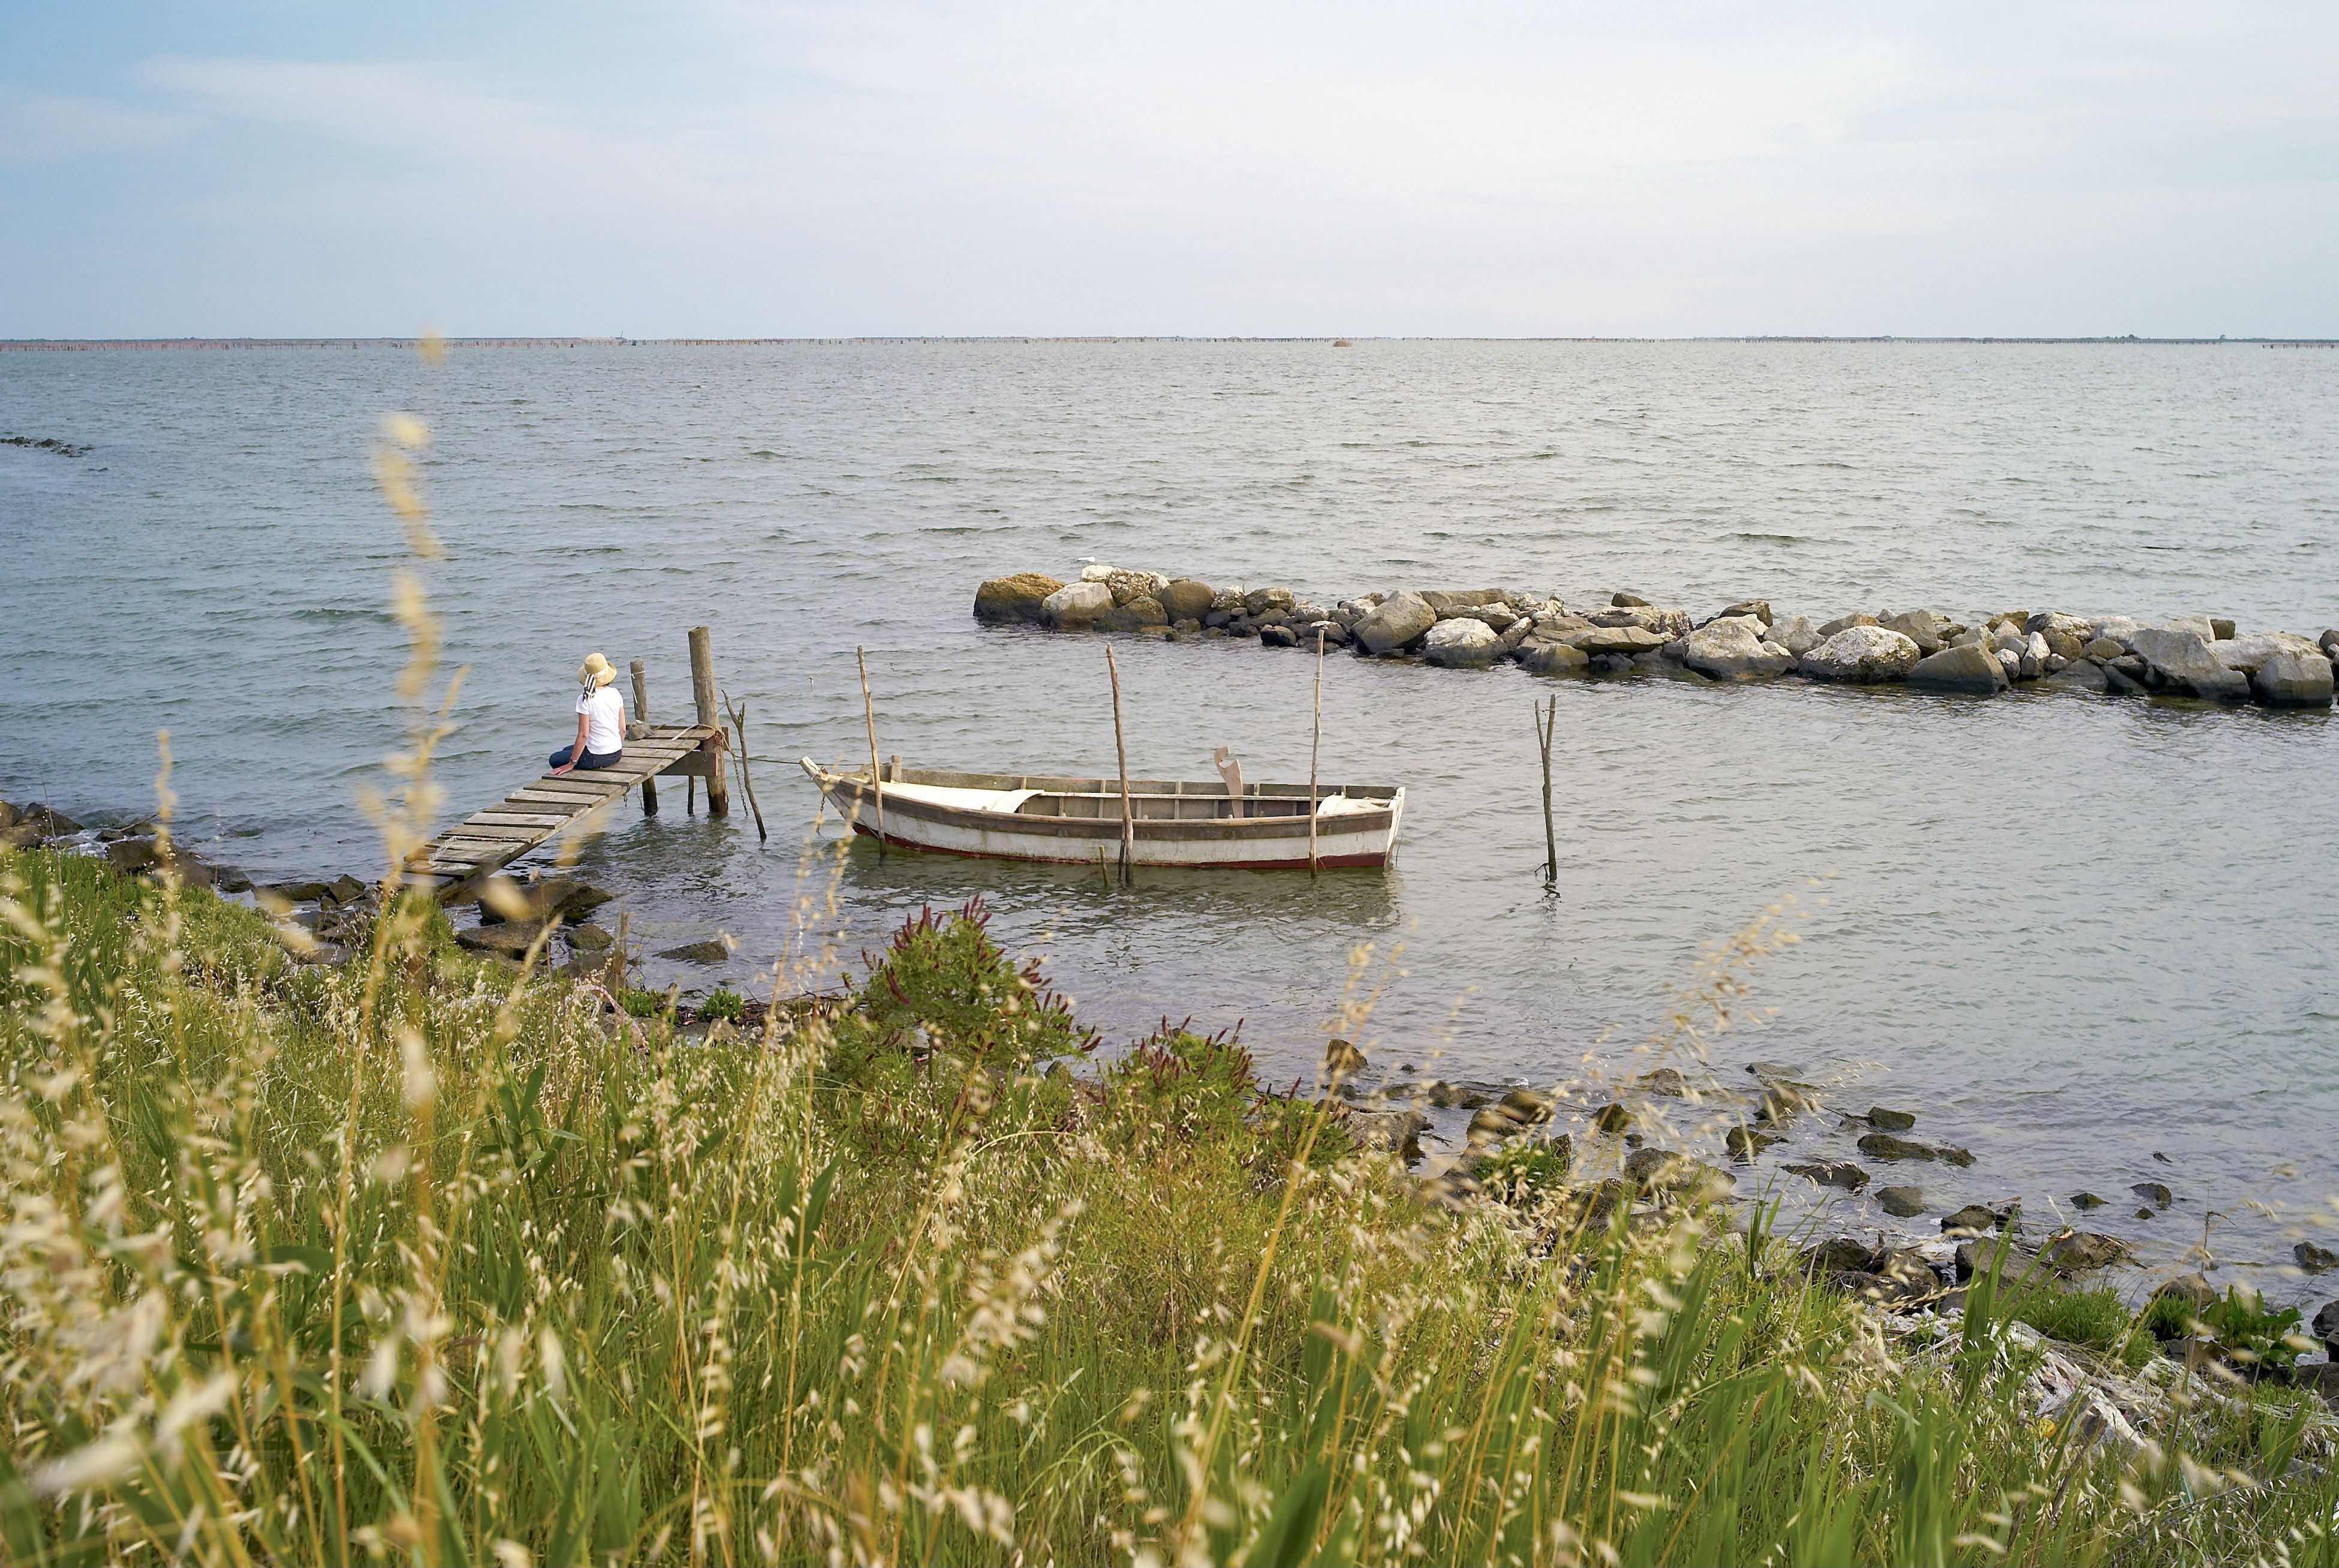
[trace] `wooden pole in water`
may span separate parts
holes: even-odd
[[[1312,876],[1318,873],[1318,783],[1320,749],[1322,679],[1326,634],[1319,626],[1317,652],[1318,656],[1315,682],[1314,728],[1311,741],[1308,866]]]
[[[649,724],[644,662],[637,658],[630,661],[636,719],[646,726]],[[641,784],[642,806],[645,816],[656,816],[658,813],[658,801],[654,779],[646,778]]]
[[[727,784],[721,754],[726,749],[712,663],[710,629],[704,625],[691,628],[688,636],[695,701],[699,725],[716,732],[706,746],[712,762],[706,780],[709,814],[715,817],[728,816]]]
[[[1106,650],[1112,693],[1117,753],[1119,764],[1122,828],[1120,864],[1124,883],[1130,879],[1133,859],[1133,816],[1127,765],[1120,690],[1118,679],[1117,666],[1111,647],[1108,644]]]
[[[883,855],[886,845],[884,830],[882,778],[873,725],[873,708],[867,675],[864,650],[855,647],[864,703],[864,717],[869,748],[871,786],[875,806],[875,821],[880,857]]]
[[[1556,695],[1550,697],[1547,710],[1535,714],[1541,752],[1544,812],[1547,851],[1545,878],[1547,884],[1556,884],[1556,850],[1553,814],[1553,790],[1551,766],[1551,754],[1555,727]]]
[[[752,780],[748,766],[747,744],[745,737],[745,704],[731,705],[725,694],[719,694],[730,716],[737,746],[736,758],[744,790],[758,829],[759,842],[768,841],[768,834],[752,788]]]

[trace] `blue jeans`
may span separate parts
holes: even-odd
[[[607,768],[617,763],[623,755],[622,751],[607,753],[587,752],[576,761],[575,767],[580,771]],[[565,747],[550,755],[549,765],[556,768],[569,764],[574,747]]]

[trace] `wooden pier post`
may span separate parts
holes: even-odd
[[[1133,861],[1133,815],[1127,766],[1120,691],[1113,652],[1109,644],[1106,650],[1111,686],[1119,771],[1122,826],[1120,866],[1124,883],[1130,881]]]
[[[884,856],[886,846],[883,818],[883,780],[873,725],[873,705],[866,673],[865,650],[856,646],[856,656],[864,703],[864,716],[871,764],[870,774],[879,853],[881,860]]]
[[[723,763],[723,717],[717,701],[711,654],[711,631],[706,626],[698,626],[689,629],[688,641],[695,701],[700,725],[716,732],[707,747],[711,764],[706,779],[709,815],[721,818],[728,814],[727,782]]]
[[[650,723],[646,699],[645,666],[641,658],[629,661],[635,705],[634,718],[646,726]],[[642,806],[645,816],[656,816],[658,813],[658,801],[654,779],[645,779],[641,786]]]
[[[1326,633],[1319,626],[1317,652],[1318,656],[1315,679],[1314,724],[1311,742],[1308,866],[1312,876],[1318,873],[1318,819],[1319,805],[1318,795],[1318,761],[1320,751],[1321,715],[1321,694]]]

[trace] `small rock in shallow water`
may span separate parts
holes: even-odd
[[[1858,1140],[1858,1149],[1872,1158],[1888,1160],[1940,1160],[1960,1166],[1970,1166],[1975,1159],[1969,1150],[1952,1146],[1937,1146],[1901,1139],[1890,1133],[1879,1132],[1867,1135]]]
[[[1635,1086],[1648,1095],[1675,1098],[1684,1097],[1688,1091],[1687,1080],[1678,1070],[1665,1066],[1643,1074],[1635,1081]]]
[[[1752,1159],[1768,1148],[1786,1141],[1783,1136],[1762,1131],[1740,1125],[1730,1128],[1725,1136],[1725,1148],[1732,1158],[1742,1161]]]
[[[1879,1202],[1888,1214],[1897,1218],[1911,1218],[1922,1213],[1926,1207],[1921,1188],[1911,1186],[1895,1186],[1880,1188],[1876,1195]]]
[[[2132,1184],[2131,1191],[2157,1209],[2165,1209],[2173,1203],[2173,1194],[2168,1187],[2159,1182],[2147,1181]]]
[[[1272,648],[1292,648],[1298,646],[1298,639],[1297,634],[1288,626],[1277,625],[1262,626],[1258,632],[1258,638],[1262,646]]]
[[[1325,1052],[1325,1070],[1327,1077],[1336,1080],[1344,1080],[1352,1078],[1367,1065],[1366,1054],[1346,1039],[1333,1038],[1327,1041]]]
[[[468,950],[514,959],[523,957],[538,938],[541,927],[514,921],[471,928],[456,932],[457,943]]]
[[[1947,1234],[1987,1234],[2009,1226],[2014,1217],[2014,1209],[1994,1210],[1982,1205],[1968,1205],[1942,1218],[1939,1228]]]
[[[1818,1185],[1856,1192],[1865,1186],[1869,1178],[1867,1172],[1856,1164],[1847,1161],[1818,1161],[1806,1163],[1790,1163],[1783,1166],[1785,1170],[1805,1177]]]
[[[2324,1272],[2339,1267],[2339,1253],[2306,1241],[2301,1241],[2294,1247],[2294,1257],[2299,1267],[2311,1273]]]
[[[1909,1131],[1914,1126],[1916,1119],[1914,1113],[1900,1110],[1871,1106],[1866,1115],[1866,1120],[1876,1129],[1889,1132]]]
[[[2103,1207],[2107,1204],[2107,1200],[2089,1191],[2084,1190],[2072,1196],[2069,1200],[2075,1208],[2084,1210],[2088,1210]]]
[[[658,952],[656,956],[665,960],[702,964],[717,964],[725,962],[731,954],[731,945],[719,939],[710,940],[686,944]]]
[[[2311,1325],[2314,1332],[2324,1343],[2327,1353],[2335,1358],[2339,1358],[2339,1300],[2323,1304],[2314,1316]]]
[[[2053,1239],[2042,1250],[2041,1258],[2050,1266],[2066,1272],[2084,1272],[2106,1267],[2127,1256],[2129,1249],[2124,1241],[2100,1233],[2073,1230]]]
[[[1621,1103],[1612,1103],[1600,1109],[1593,1117],[1593,1126],[1597,1132],[1613,1135],[1621,1132],[1630,1126],[1633,1119],[1630,1110]]]

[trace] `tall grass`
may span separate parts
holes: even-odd
[[[22,853],[6,861],[0,1277],[9,1318],[0,1379],[0,1534],[11,1561],[1358,1562],[2327,1561],[2334,1484],[2285,1421],[2199,1416],[2190,1442],[2129,1458],[2042,1430],[2020,1396],[2022,1356],[1978,1320],[1957,1354],[1900,1355],[1776,1247],[1748,1247],[1694,1208],[1586,1226],[1559,1194],[1522,1225],[1430,1214],[1394,1167],[1355,1154],[1319,1103],[1260,1094],[1239,1046],[1172,1031],[1102,1066],[1065,1004],[990,942],[978,914],[915,921],[879,956],[852,1011],[708,1045],[459,955],[428,912],[380,924],[381,961],[329,970],[290,962],[266,921],[202,894],[142,888],[84,859]]]

